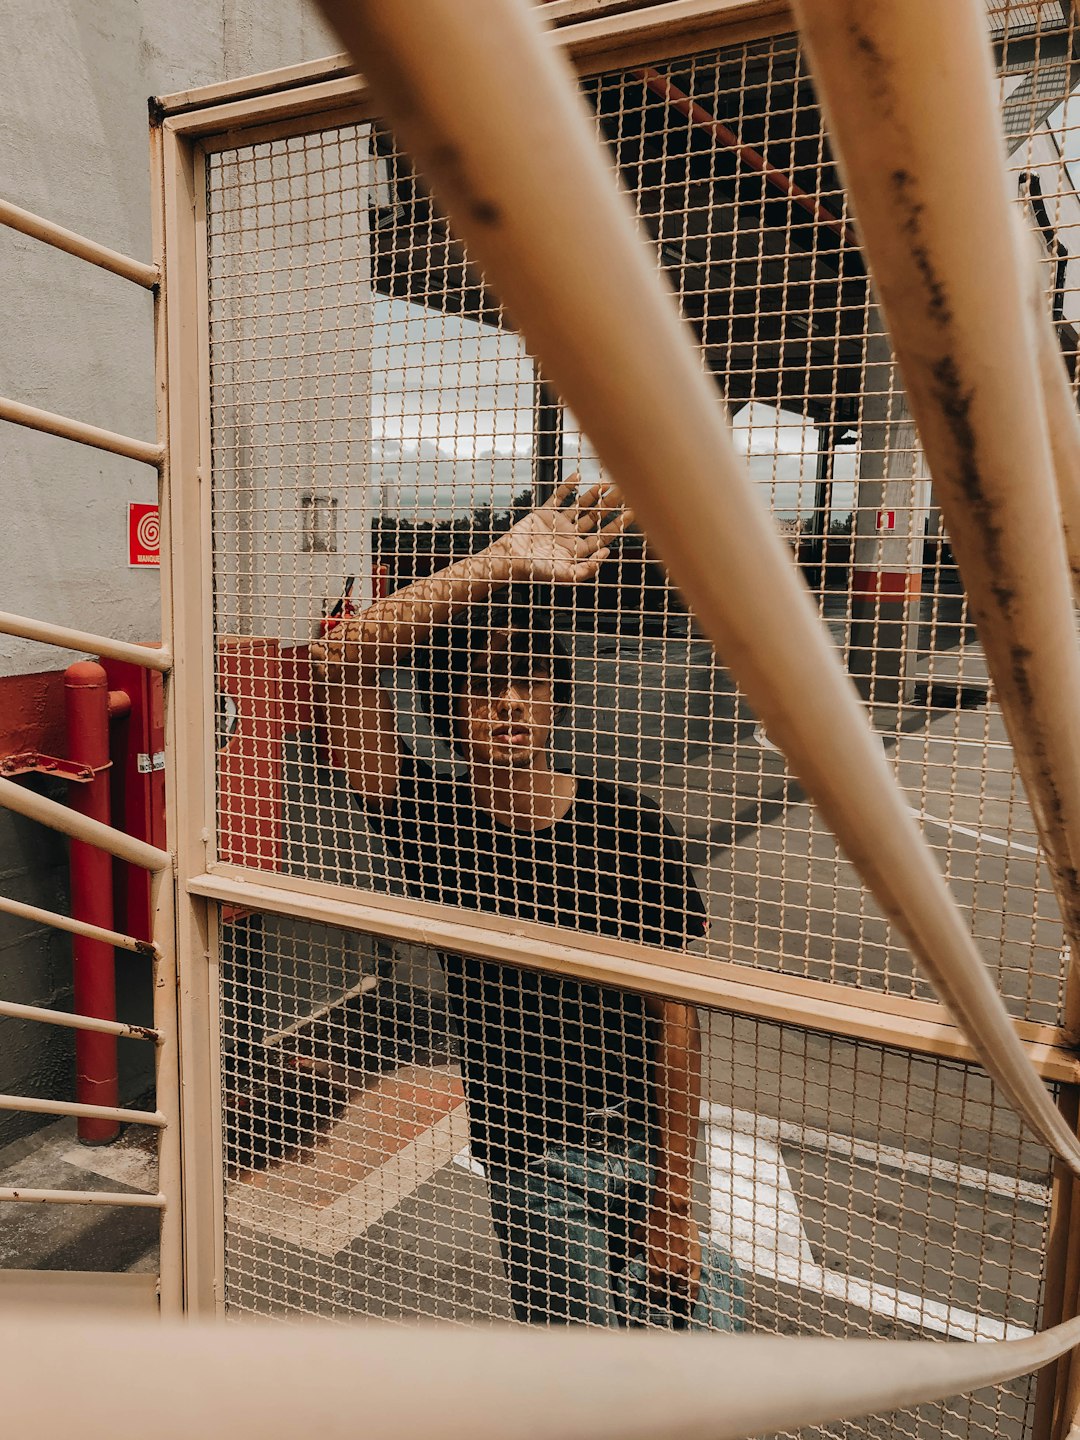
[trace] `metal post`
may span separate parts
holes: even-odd
[[[69,757],[92,773],[92,779],[72,783],[69,788],[70,804],[80,813],[103,824],[110,824],[109,765],[109,696],[106,672],[97,662],[81,661],[69,667],[65,675],[65,703]],[[74,839],[70,846],[71,907],[75,918],[105,930],[113,929],[113,891],[112,858],[106,851]],[[116,1018],[115,963],[113,946],[103,940],[80,933],[73,940],[74,1003],[77,1014],[112,1021]],[[117,1043],[115,1035],[81,1031],[76,1037],[76,1097],[80,1103],[115,1107],[118,1103]],[[78,1123],[78,1138],[84,1144],[107,1144],[119,1137],[118,1123],[83,1116]]]

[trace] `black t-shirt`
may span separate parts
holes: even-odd
[[[568,813],[549,828],[538,831],[511,829],[475,807],[468,784],[437,775],[410,754],[403,757],[397,792],[391,800],[362,806],[400,869],[406,891],[415,898],[595,933],[646,945],[679,948],[706,930],[704,907],[677,839],[655,805],[632,791],[582,777]],[[462,1062],[474,1157],[495,1167],[518,1163],[580,1130],[585,1112],[620,1106],[629,1118],[649,1124],[653,1036],[643,996],[454,954],[443,957],[452,1014],[463,1040]]]

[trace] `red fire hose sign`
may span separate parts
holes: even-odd
[[[156,504],[130,503],[128,507],[128,546],[130,567],[160,566],[160,531],[159,508]]]

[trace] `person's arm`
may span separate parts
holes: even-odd
[[[593,577],[608,553],[608,542],[632,520],[612,486],[595,485],[575,500],[576,475],[558,487],[547,503],[530,513],[487,548],[372,604],[361,616],[339,623],[324,640],[311,645],[310,653],[322,691],[332,762],[345,771],[351,788],[372,799],[394,795],[400,766],[400,751],[392,702],[380,685],[380,671],[395,666],[463,608],[486,598],[492,590],[518,580],[573,583]]]
[[[649,1211],[641,1236],[650,1282],[655,1289],[673,1292],[692,1307],[697,1297],[701,1273],[701,1242],[692,1213],[693,1172],[698,1135],[701,1095],[701,1031],[696,1009],[683,1003],[649,998],[646,1005],[659,1022],[654,1075],[654,1087],[658,1133],[654,1182]]]
[[[380,671],[394,666],[462,607],[479,600],[512,578],[512,569],[505,548],[498,543],[378,601],[357,618],[340,623],[323,641],[311,645],[310,653],[321,688],[332,765],[344,771],[351,789],[371,799],[389,798],[396,790],[401,759],[393,703],[380,682]]]

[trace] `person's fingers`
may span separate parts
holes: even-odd
[[[558,509],[563,508],[569,498],[576,492],[579,481],[579,474],[575,472],[557,486],[550,497],[541,508],[546,509]]]
[[[579,496],[577,510],[577,528],[583,533],[595,527],[611,508],[607,497],[614,487],[606,482],[597,482]]]
[[[619,515],[597,530],[580,537],[587,547],[587,553],[593,552],[601,547],[610,548],[611,542],[627,528],[634,521],[632,516]]]
[[[578,501],[579,510],[585,511],[595,507],[606,489],[608,488],[604,482],[595,482],[579,494]]]
[[[608,518],[618,519],[624,516],[620,529],[633,522],[633,513],[625,508],[615,485],[596,485],[579,500],[579,511],[576,524],[579,533],[588,533],[598,528],[602,530],[612,523]]]
[[[600,508],[599,504],[593,504],[589,508],[581,510],[576,519],[576,528],[580,534],[586,534],[596,529],[602,519],[605,512]]]
[[[623,508],[624,500],[620,490],[614,482],[603,482],[597,508],[601,514],[613,513]]]
[[[576,563],[576,579],[589,579],[596,575],[604,561],[610,553],[606,547],[601,547]]]
[[[633,511],[623,508],[614,517],[601,526],[597,532],[598,537],[602,536],[609,541],[625,531],[635,523],[635,517]]]

